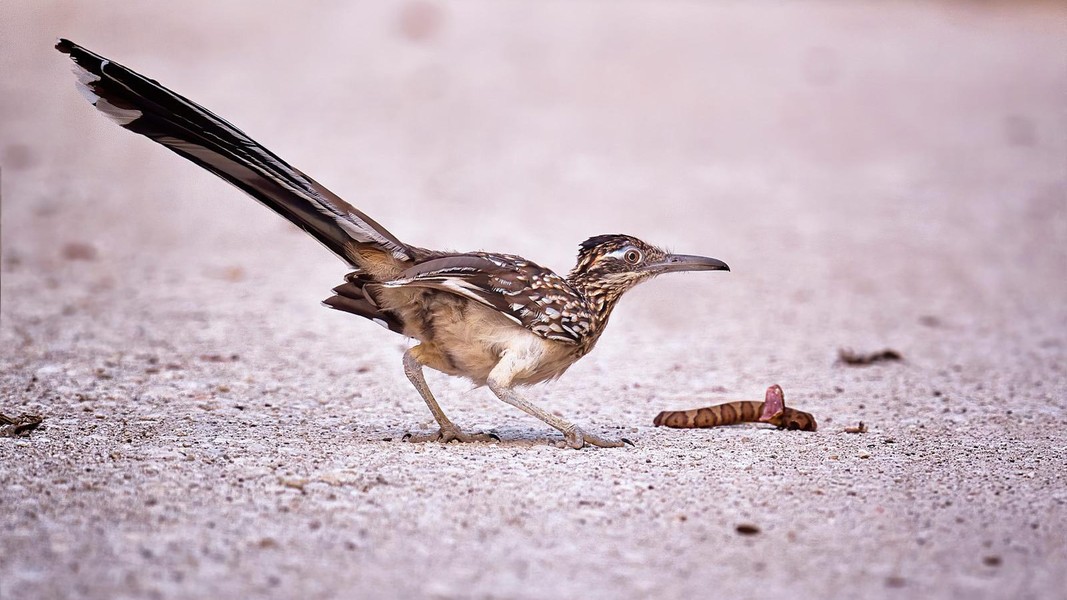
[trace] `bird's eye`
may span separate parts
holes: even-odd
[[[626,261],[632,264],[637,264],[641,259],[641,254],[638,250],[632,249],[626,252],[624,256]]]

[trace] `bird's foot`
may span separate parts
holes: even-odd
[[[453,441],[464,442],[481,442],[500,441],[500,438],[495,434],[483,432],[471,433],[465,433],[457,427],[453,425],[446,427],[442,427],[435,432],[427,434],[415,434],[409,433],[404,436],[403,440],[412,443],[438,442],[443,443],[448,443]]]
[[[633,442],[625,438],[614,439],[601,437],[594,434],[584,432],[581,428],[575,426],[572,428],[564,431],[565,440],[564,445],[571,448],[578,449],[588,446],[593,446],[605,448],[614,447],[634,446]]]

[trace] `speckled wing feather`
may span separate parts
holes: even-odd
[[[590,332],[589,310],[584,299],[560,276],[551,271],[515,255],[480,253],[469,253],[425,261],[405,271],[395,280],[383,283],[383,287],[424,287],[452,293],[492,308],[543,338],[578,345]]]

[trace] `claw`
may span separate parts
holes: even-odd
[[[592,434],[584,432],[578,427],[574,427],[574,429],[564,432],[567,447],[578,449],[588,446],[593,446],[605,448],[622,447],[626,445],[634,446],[633,442],[625,438],[617,439],[605,438]]]
[[[466,443],[475,442],[486,442],[495,441],[499,442],[500,438],[495,434],[491,433],[480,432],[468,434],[456,427],[440,428],[435,432],[427,434],[417,434],[408,433],[403,436],[403,441],[412,443],[438,442],[445,444],[454,441]]]

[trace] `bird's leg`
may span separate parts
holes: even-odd
[[[622,447],[628,443],[633,444],[629,440],[604,438],[585,432],[579,427],[538,407],[527,400],[512,387],[512,380],[517,369],[517,361],[508,357],[509,353],[505,352],[501,360],[493,369],[488,377],[487,384],[496,396],[501,400],[539,419],[564,434],[567,446],[578,449],[586,445],[602,447]]]
[[[439,425],[439,431],[429,434],[422,435],[406,434],[404,440],[410,442],[419,442],[438,441],[445,443],[455,440],[462,442],[487,441],[499,441],[498,437],[492,434],[482,433],[469,434],[465,433],[451,422],[444,413],[433,396],[425,380],[422,370],[423,364],[418,357],[419,346],[415,346],[404,353],[403,361],[405,374],[420,394]]]

